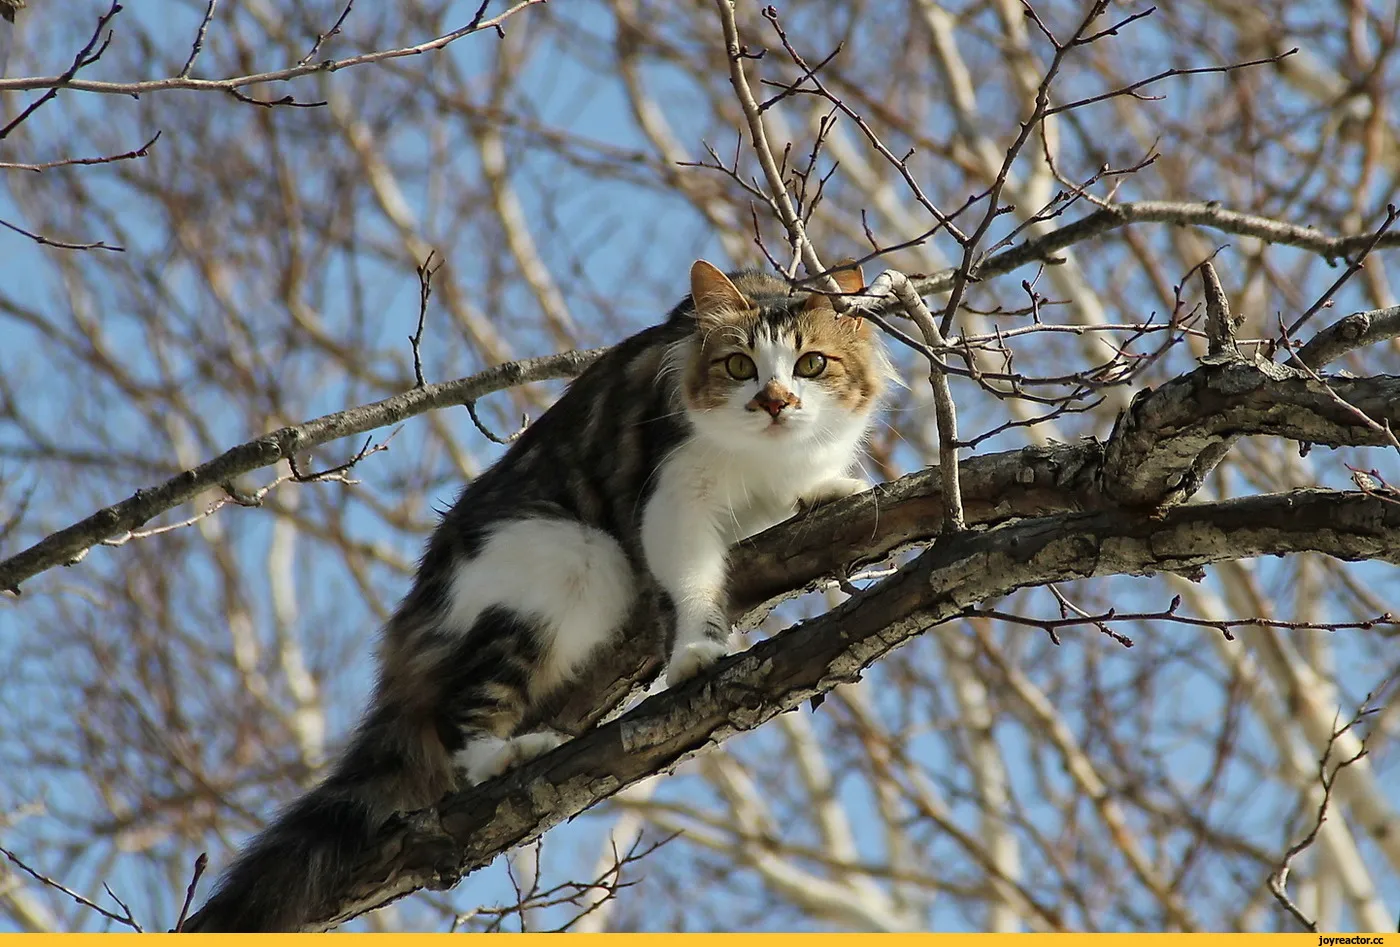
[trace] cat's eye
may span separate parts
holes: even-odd
[[[729,375],[736,380],[749,380],[754,378],[757,373],[756,365],[750,356],[742,353],[733,353],[726,358],[724,364]]]
[[[802,355],[797,361],[794,367],[794,375],[805,378],[813,378],[822,374],[827,366],[827,358],[819,352],[809,352]]]

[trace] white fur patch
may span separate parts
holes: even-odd
[[[668,664],[666,675],[667,687],[674,687],[696,675],[714,664],[728,654],[728,644],[716,641],[697,641],[676,648]]]
[[[454,755],[454,763],[468,785],[478,785],[514,767],[544,754],[565,742],[567,738],[560,734],[547,731],[541,731],[504,739],[492,736],[485,736],[474,739]]]
[[[544,657],[531,682],[532,691],[542,694],[572,676],[597,648],[611,640],[619,631],[635,597],[635,578],[621,546],[608,534],[577,522],[537,518],[499,522],[474,558],[460,566],[454,578],[448,625],[465,634],[484,610],[495,605],[538,621]]]

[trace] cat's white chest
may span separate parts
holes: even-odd
[[[844,473],[854,463],[855,445],[830,445],[819,447],[808,444],[786,445],[776,439],[770,450],[726,450],[698,439],[680,448],[666,463],[659,475],[663,486],[656,499],[681,505],[692,515],[713,519],[731,542],[789,517],[795,510],[797,501],[819,484]]]

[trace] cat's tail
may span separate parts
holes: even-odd
[[[331,902],[347,885],[349,873],[368,851],[376,833],[394,812],[423,808],[436,802],[454,786],[451,760],[422,701],[381,683],[378,698],[345,752],[322,783],[293,804],[245,848],[220,881],[212,897],[185,923],[185,932],[295,932],[335,911]]]

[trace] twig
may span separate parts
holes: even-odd
[[[1388,423],[1382,423],[1338,394],[1334,387],[1321,377],[1315,369],[1295,355],[1289,362],[1296,362],[1299,370],[1323,387],[1330,399],[1361,424],[1377,434],[1399,453],[1400,441]],[[1293,352],[1293,347],[1288,333],[1284,331],[1281,337],[1283,346],[1286,351]]]
[[[508,876],[516,893],[516,903],[508,906],[478,907],[464,913],[454,913],[449,933],[456,932],[468,922],[479,918],[491,921],[483,927],[489,931],[499,930],[506,919],[518,915],[523,918],[526,912],[569,904],[576,905],[590,895],[602,893],[586,908],[551,933],[561,933],[567,931],[584,918],[617,896],[619,892],[635,885],[636,881],[623,881],[621,877],[624,869],[641,861],[661,847],[676,839],[681,833],[675,832],[643,848],[641,835],[634,840],[624,855],[614,845],[612,862],[591,882],[567,881],[540,891],[536,883],[530,892],[522,892],[511,866],[507,864]]]
[[[269,109],[280,107],[303,108],[317,108],[326,106],[328,101],[299,102],[290,94],[285,95],[278,99],[260,99],[244,93],[235,88],[224,90],[233,98],[243,103]]]
[[[1322,330],[1306,344],[1299,348],[1287,364],[1296,367],[1306,365],[1319,369],[1351,351],[1388,339],[1400,336],[1400,306],[1385,309],[1357,312],[1341,319]]]
[[[68,86],[79,70],[99,60],[111,41],[113,35],[109,32],[106,40],[93,52],[105,27],[122,9],[118,0],[113,0],[107,12],[99,16],[96,26],[90,38],[74,59],[70,67],[61,75],[43,85],[31,88],[44,88],[48,90],[27,107],[12,121],[0,129],[0,140],[4,139],[17,127],[27,119],[38,109],[56,96],[60,88]]]
[[[202,51],[205,38],[216,9],[218,0],[209,0],[205,14],[197,30],[190,53],[185,64],[178,75],[181,79],[188,77],[198,57]]]
[[[954,272],[948,298],[940,324],[940,330],[946,334],[950,330],[968,283],[973,279],[977,249],[996,218],[1009,209],[1000,206],[1000,198],[1013,165],[1033,130],[1044,121],[1049,103],[1049,90],[1062,65],[1069,50],[1076,47],[1090,26],[1107,7],[1109,0],[1093,0],[1089,10],[1068,43],[1060,43],[1040,24],[1056,50],[1037,90],[1031,115],[1020,122],[1020,131],[1006,152],[1001,166],[986,195],[988,203],[986,212],[977,227],[963,244],[963,259]],[[1029,9],[1029,4],[1023,0],[1023,6]]]
[[[931,353],[928,358],[930,365],[929,382],[933,391],[936,423],[939,436],[940,473],[944,490],[943,525],[945,533],[956,533],[965,529],[965,524],[959,477],[958,446],[956,411],[943,362]],[[880,274],[866,291],[868,296],[878,300],[889,294],[897,298],[910,317],[920,328],[928,347],[934,351],[947,346],[937,323],[906,275],[891,269]]]
[[[219,91],[226,92],[251,86],[283,81],[323,72],[334,72],[344,69],[422,54],[442,48],[470,34],[488,29],[500,32],[504,21],[522,10],[546,0],[518,0],[515,4],[497,16],[488,20],[475,20],[461,28],[417,45],[367,53],[338,60],[328,60],[317,63],[302,63],[283,69],[214,80],[177,76],[161,79],[124,82],[77,80],[67,76],[27,77],[0,80],[0,91],[18,91],[55,88],[61,86],[77,91],[96,93],[134,96],[170,90]]]
[[[802,82],[810,79],[818,93],[855,122],[872,146],[892,165],[898,170],[915,198],[937,221],[938,226],[918,238],[919,244],[931,237],[940,229],[945,228],[960,243],[966,242],[966,236],[952,220],[958,214],[945,215],[925,194],[908,166],[907,158],[896,158],[865,120],[839,97],[827,89],[818,76],[820,69],[840,51],[840,46],[829,56],[814,67],[810,66],[791,44],[781,25],[775,8],[768,6],[762,13],[771,23],[789,57],[804,73],[802,78],[787,88],[788,90],[763,105],[760,111],[798,88]]]
[[[306,55],[298,62],[298,66],[303,66],[310,62],[317,54],[327,39],[340,33],[342,27],[352,9],[354,0],[347,0],[346,5],[337,19],[328,30],[318,35],[313,45]]]
[[[1149,97],[1136,95],[1136,89],[1170,78],[1202,74],[1225,73],[1256,66],[1276,63],[1299,52],[1299,48],[1295,47],[1281,53],[1263,58],[1221,66],[1169,69],[1121,88],[1047,109],[1044,117],[1051,116],[1124,95],[1129,95],[1141,99],[1154,99],[1160,96]],[[1106,35],[1116,35],[1115,30],[1106,30],[1084,40],[1088,42]]]
[[[111,912],[53,879],[33,869],[6,848],[0,846],[0,853],[16,866],[36,880],[67,895],[81,905],[92,910],[113,921],[132,928],[138,932],[142,932],[141,927],[131,918],[129,909],[125,917]]]
[[[1057,589],[1050,587],[1063,608],[1073,610],[1077,614],[1056,619],[1043,619],[1013,614],[998,610],[970,607],[962,613],[967,617],[987,618],[1018,625],[1043,629],[1058,644],[1057,632],[1062,629],[1086,625],[1093,625],[1126,647],[1132,647],[1133,641],[1108,629],[1109,622],[1166,622],[1218,630],[1226,640],[1235,640],[1232,630],[1243,627],[1263,627],[1293,630],[1341,631],[1346,630],[1367,630],[1384,625],[1400,626],[1399,622],[1388,612],[1367,620],[1335,623],[1292,621],[1255,617],[1240,619],[1209,619],[1177,614],[1183,599],[1175,595],[1167,608],[1156,612],[1121,612],[1112,608],[1100,614],[1090,614],[1074,606]]]
[[[432,278],[445,262],[439,259],[437,266],[432,265],[435,251],[430,250],[424,262],[416,267],[420,291],[420,310],[415,334],[409,337],[412,351],[416,388],[423,388],[425,384],[422,368],[420,348],[428,304],[432,292],[431,284]]]
[[[96,165],[148,157],[149,150],[161,136],[159,129],[152,137],[137,149],[119,154],[85,158],[69,158],[34,164],[0,162],[0,170],[20,170],[40,173],[57,167]]]
[[[175,926],[172,932],[177,933],[182,932],[199,880],[206,869],[209,861],[207,852],[201,852],[195,862],[191,879],[187,887],[183,903]]]
[[[335,480],[349,484],[355,483],[341,476],[369,456],[389,449],[389,443],[403,428],[395,428],[384,441],[376,445],[372,445],[372,437],[368,438],[358,452],[349,460],[333,467],[317,472],[305,473],[300,470],[294,454],[287,458],[293,481],[301,483],[308,483]]]
[[[29,238],[41,245],[62,249],[77,250],[83,251],[87,250],[100,249],[116,252],[125,252],[123,247],[109,245],[102,241],[83,244],[73,243],[57,240],[29,231],[0,218],[0,225]]]
[[[806,234],[804,225],[793,204],[768,141],[760,109],[754,97],[743,68],[743,59],[756,57],[746,54],[740,43],[735,18],[733,0],[714,0],[721,22],[729,63],[730,81],[745,117],[750,133],[751,145],[763,171],[772,203],[795,251],[812,278],[825,271],[820,259]],[[828,276],[819,282],[820,288],[839,294],[842,290],[834,278]],[[838,295],[833,297],[833,305],[841,312],[849,304]]]
[[[202,511],[180,521],[146,529],[132,530],[100,540],[100,546],[119,547],[132,541],[148,538],[191,526],[213,515],[230,503],[247,508],[259,508],[268,493],[283,483],[293,479],[292,475],[283,475],[250,494],[238,493],[231,484],[224,484],[225,495],[217,499]],[[75,564],[86,556],[84,551],[68,564]]]
[[[135,920],[128,905],[118,896],[105,881],[103,885],[104,890],[123,910],[126,923],[138,932],[144,933],[143,929]]]
[[[1281,861],[1267,879],[1268,888],[1280,905],[1308,931],[1316,933],[1318,929],[1316,921],[1306,915],[1288,895],[1286,886],[1293,859],[1314,844],[1328,813],[1333,788],[1338,775],[1343,769],[1356,763],[1368,754],[1366,739],[1362,739],[1358,750],[1353,756],[1340,762],[1329,771],[1328,766],[1333,751],[1339,738],[1361,722],[1365,717],[1375,713],[1376,709],[1369,706],[1373,693],[1367,695],[1353,717],[1338,730],[1336,724],[1319,761],[1319,782],[1323,791],[1314,822],[1303,838],[1288,848]]]
[[[503,438],[495,434],[486,426],[477,413],[475,400],[470,400],[465,403],[470,417],[478,431],[490,441],[499,445],[507,446],[519,438],[529,426],[529,420],[528,415],[522,415],[520,428],[513,433]]]
[[[1362,267],[1367,256],[1380,242],[1382,238],[1400,216],[1400,210],[1394,204],[1387,204],[1386,219],[1361,248],[1355,259],[1351,260],[1342,275],[1296,320],[1287,328],[1286,336],[1290,338],[1295,337],[1299,329],[1319,310],[1330,303],[1334,294],[1346,282]]]
[[[4,542],[18,527],[28,511],[30,504],[37,489],[37,483],[31,483],[24,491],[13,509],[0,525],[0,542]]]
[[[960,443],[963,448],[975,448],[983,442],[1009,430],[1023,427],[1030,428],[1046,423],[1067,415],[1083,414],[1093,410],[1103,403],[1105,399],[1101,396],[1082,404],[1072,403],[1083,395],[1079,393],[1071,393],[1064,398],[1060,404],[1037,416],[1026,418],[1013,418],[975,436],[963,438]]]
[[[1297,247],[1311,251],[1331,260],[1365,248],[1377,235],[1330,236],[1312,228],[1226,209],[1217,202],[1185,202],[1141,201],[1112,205],[990,257],[977,266],[977,275],[983,279],[1009,272],[1021,266],[1050,258],[1058,251],[1095,236],[1138,222],[1154,222],[1207,227],[1229,233],[1254,237],[1264,242]],[[948,291],[954,284],[959,269],[952,268],[915,280],[916,290],[923,296]],[[1381,237],[1373,246],[1400,246],[1400,233],[1390,232]]]

